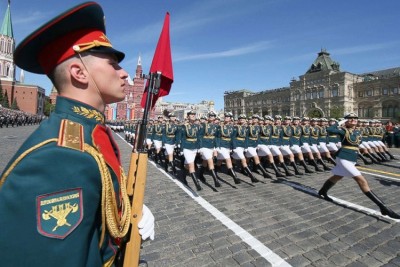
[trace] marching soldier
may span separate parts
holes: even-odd
[[[243,154],[247,151],[248,145],[248,132],[249,130],[246,124],[246,115],[240,114],[238,118],[238,123],[234,127],[232,135],[232,147],[233,151],[232,158],[235,160],[240,160],[242,169],[246,175],[250,177],[253,184],[260,181],[254,177],[248,166],[245,155]]]
[[[162,160],[161,152],[162,146],[162,142],[163,134],[165,126],[164,123],[164,119],[162,115],[161,115],[157,117],[159,118],[158,119],[154,125],[153,130],[152,137],[152,139],[154,146],[155,153],[154,157],[155,163],[160,163]]]
[[[224,115],[224,122],[219,125],[216,135],[217,139],[217,169],[221,168],[222,161],[225,161],[228,172],[232,177],[236,185],[242,182],[238,178],[236,172],[234,171],[230,154],[232,147],[232,142],[233,126],[231,121],[233,116],[232,112],[226,112]]]
[[[201,126],[195,123],[196,119],[196,111],[190,110],[187,115],[188,122],[181,126],[181,129],[179,130],[180,136],[178,143],[180,143],[181,149],[183,152],[185,168],[188,172],[192,179],[198,191],[203,190],[196,175],[195,168],[195,160],[199,147],[199,131]],[[186,178],[186,172],[184,171],[182,179],[184,184],[186,185],[188,184]]]
[[[384,203],[370,188],[367,181],[355,166],[357,160],[358,146],[361,141],[361,134],[360,130],[356,128],[358,117],[355,113],[350,113],[345,116],[345,121],[338,122],[339,124],[328,128],[329,132],[335,133],[340,135],[342,140],[342,147],[338,153],[336,160],[336,166],[332,169],[333,176],[326,181],[318,193],[320,197],[328,201],[334,201],[327,194],[328,190],[332,187],[345,176],[350,176],[357,182],[362,192],[378,206],[382,214],[396,219],[400,219],[400,215],[399,215],[387,207]],[[339,127],[343,125],[345,127]]]
[[[301,147],[303,154],[307,154],[309,161],[314,167],[316,172],[323,172],[323,170],[319,168],[319,167],[314,157],[314,156],[313,152],[316,150],[313,147],[314,151],[312,149],[310,145],[311,128],[309,124],[310,120],[308,117],[303,117],[301,121],[301,128],[302,130],[300,140]]]
[[[152,158],[151,157],[153,153],[153,146],[152,148],[153,143],[152,138],[153,138],[154,126],[154,122],[151,118],[146,126],[146,140],[145,140],[147,148],[148,154],[148,158]]]
[[[102,9],[97,3],[87,2],[69,10],[45,24],[22,41],[15,50],[14,61],[18,67],[32,73],[46,74],[54,84],[59,93],[55,110],[22,145],[0,176],[0,221],[1,235],[0,252],[3,266],[113,266],[118,247],[118,240],[126,235],[130,227],[131,209],[129,198],[126,192],[126,178],[122,168],[117,145],[113,138],[111,130],[105,125],[104,111],[107,104],[122,101],[125,97],[125,84],[128,74],[119,64],[124,57],[123,53],[115,50],[105,34],[104,17]],[[143,215],[139,225],[139,232],[143,239],[154,238],[154,217],[146,206],[143,206]]]
[[[285,177],[285,175],[279,171],[274,161],[274,158],[272,153],[269,147],[270,145],[270,141],[272,129],[272,127],[271,123],[273,122],[273,118],[269,115],[265,115],[265,119],[263,124],[261,125],[260,126],[260,132],[259,143],[257,149],[258,156],[259,156],[261,161],[267,160],[266,161],[265,167],[272,166],[275,172],[276,177]]]
[[[316,118],[312,118],[310,121],[310,146],[311,150],[313,153],[317,158],[317,162],[321,164],[326,171],[331,170],[331,168],[326,165],[322,158],[322,156],[318,147],[319,143],[320,133],[320,129],[318,125],[316,125],[317,121],[317,119]]]
[[[176,169],[174,161],[174,150],[177,145],[177,140],[179,133],[179,126],[176,121],[176,117],[174,113],[170,113],[168,114],[169,120],[170,121],[166,123],[163,131],[162,140],[163,145],[165,148],[165,171],[168,172],[168,166],[171,166],[174,175],[176,175]]]
[[[272,126],[270,142],[270,147],[269,147],[273,155],[278,157],[279,164],[284,168],[286,177],[287,176],[294,176],[294,175],[289,169],[285,163],[284,158],[284,157],[280,148],[281,148],[283,137],[283,130],[281,126],[282,115],[275,115],[274,118],[274,123]]]
[[[305,162],[304,157],[302,151],[300,147],[300,141],[302,130],[300,124],[299,126],[300,118],[298,117],[293,117],[292,122],[293,123],[289,126],[292,128],[292,134],[290,138],[290,148],[293,153],[298,159],[300,163],[304,168],[306,173],[313,173],[313,171],[309,169],[306,163]]]
[[[215,187],[222,187],[218,180],[218,178],[215,171],[213,159],[214,153],[217,146],[217,139],[216,137],[218,125],[214,123],[216,116],[215,112],[211,111],[208,114],[208,121],[204,122],[201,126],[199,134],[200,146],[200,150],[199,150],[202,160],[202,167],[200,168],[200,172],[199,176],[202,181],[205,182],[204,172],[207,167],[210,172],[214,181]]]

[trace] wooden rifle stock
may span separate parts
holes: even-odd
[[[142,211],[146,181],[147,169],[147,160],[148,158],[147,153],[134,152],[132,153],[128,177],[127,190],[128,195],[131,199],[131,224],[129,236],[129,241],[126,243],[124,259],[123,263],[123,267],[131,267],[138,266],[139,262],[141,242],[142,241],[141,237],[139,233],[138,224],[142,216]]]
[[[158,89],[160,86],[161,72],[152,73],[146,78],[149,79],[148,93],[147,96],[146,103],[143,115],[143,119],[136,132],[136,136],[130,162],[127,183],[127,193],[130,199],[131,205],[131,225],[126,237],[121,240],[120,249],[116,261],[116,266],[121,267],[135,267],[139,265],[140,257],[140,251],[142,239],[139,233],[138,224],[142,217],[142,211],[147,173],[147,164],[148,156],[147,151],[144,145],[148,115],[151,105],[153,95],[158,93]]]

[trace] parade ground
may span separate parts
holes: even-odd
[[[400,221],[381,215],[377,206],[363,194],[353,179],[346,177],[330,190],[329,195],[336,201],[332,203],[318,198],[317,191],[330,176],[331,172],[322,172],[279,179],[266,179],[256,173],[260,182],[253,184],[247,176],[237,173],[242,183],[236,185],[230,176],[219,172],[222,187],[215,188],[210,175],[205,175],[207,183],[201,183],[203,191],[196,191],[192,180],[187,176],[188,186],[183,185],[180,180],[152,161],[148,161],[145,203],[155,215],[155,240],[144,242],[140,257],[146,260],[149,266],[340,266],[400,266]],[[360,161],[359,169],[368,181],[371,188],[393,211],[400,212],[400,149],[390,149],[397,159],[383,164],[365,165]],[[22,143],[38,125],[0,129],[0,173],[4,170],[7,163]],[[114,137],[120,148],[124,169],[128,171],[132,147],[124,140],[123,133],[114,133]],[[37,168],[44,168],[53,162],[45,162]],[[64,160],[55,157],[53,161]]]

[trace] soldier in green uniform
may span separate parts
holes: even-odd
[[[165,163],[164,167],[166,172],[168,172],[168,166],[171,166],[174,176],[176,173],[176,169],[174,161],[174,150],[177,145],[177,136],[179,135],[179,131],[178,131],[180,127],[177,123],[175,114],[174,113],[170,113],[168,114],[169,120],[165,125],[163,129],[162,138],[162,143],[165,148]]]
[[[196,110],[190,110],[187,114],[188,121],[183,125],[179,131],[180,135],[178,141],[181,147],[180,148],[183,153],[185,169],[187,170],[193,181],[198,191],[203,190],[196,175],[195,164],[195,159],[200,145],[199,132],[201,126],[195,122],[196,120]],[[187,186],[186,173],[185,170],[182,179],[184,184]]]
[[[162,115],[160,115],[154,125],[153,129],[152,138],[151,138],[154,145],[155,155],[154,154],[155,163],[160,163],[162,160],[162,151],[161,153],[162,145],[162,139],[165,126],[164,121],[164,119]]]
[[[338,152],[336,159],[336,166],[332,169],[333,176],[328,179],[318,193],[320,197],[328,201],[334,201],[327,194],[328,190],[332,187],[345,176],[350,176],[355,180],[364,194],[369,198],[379,207],[382,214],[396,219],[400,219],[400,215],[399,215],[387,207],[370,188],[367,181],[355,166],[357,160],[358,148],[361,141],[361,134],[360,130],[356,128],[358,117],[355,113],[350,113],[345,116],[345,120],[341,121],[338,125],[330,126],[327,130],[332,133],[335,133],[341,136],[342,142],[342,146]],[[343,125],[344,123],[344,127],[337,127]]]
[[[225,161],[228,172],[232,177],[236,185],[242,182],[238,178],[236,173],[233,169],[233,166],[231,158],[230,153],[232,149],[232,142],[233,126],[231,120],[234,115],[230,112],[226,112],[224,115],[224,122],[218,126],[216,135],[217,139],[217,163],[216,168],[220,170],[223,161]]]
[[[125,55],[114,49],[105,34],[104,15],[101,7],[92,1],[74,7],[49,22],[34,32],[21,42],[15,50],[14,61],[18,67],[30,72],[47,75],[58,90],[59,94],[55,110],[24,143],[10,161],[0,177],[0,227],[1,231],[0,254],[3,266],[112,266],[118,249],[117,239],[125,237],[129,229],[131,213],[130,203],[126,190],[126,178],[120,163],[119,152],[110,130],[105,124],[104,112],[106,104],[121,101],[125,96],[125,83],[128,73],[118,65]],[[139,224],[142,239],[154,238],[154,218],[149,209],[143,205],[143,217]]]

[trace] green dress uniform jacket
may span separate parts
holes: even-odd
[[[289,125],[283,125],[281,126],[282,130],[281,145],[286,145],[290,146],[291,145],[290,140],[293,134],[293,130],[291,126]]]
[[[282,140],[283,130],[281,126],[277,126],[273,125],[272,128],[270,142],[271,145],[280,146],[282,145]]]
[[[261,129],[259,125],[252,125],[248,126],[248,147],[252,147],[255,148],[258,146],[259,142],[260,133]]]
[[[270,145],[270,139],[271,135],[272,127],[271,125],[262,125],[260,128],[260,135],[259,144],[266,145]]]
[[[310,143],[311,145],[316,144],[314,145],[319,145],[320,131],[320,127],[318,126],[310,126]]]
[[[104,115],[92,107],[80,102],[58,96],[55,111],[48,120],[42,122],[38,129],[26,140],[8,164],[0,177],[0,224],[1,234],[0,251],[2,266],[111,266],[117,249],[116,241],[109,234],[102,215],[105,208],[102,198],[102,190],[105,189],[104,181],[110,182],[107,186],[115,195],[119,207],[120,194],[119,181],[125,177],[120,164],[119,151],[111,135],[111,131],[104,124]],[[104,236],[101,230],[105,230]],[[61,258],[54,255],[62,255]]]
[[[181,150],[186,149],[198,149],[200,148],[200,144],[199,135],[200,125],[195,124],[191,123],[184,123],[186,124],[182,125],[180,131],[179,129],[180,136],[178,141],[181,145]]]
[[[158,123],[154,125],[153,129],[152,140],[162,141],[163,135],[163,133],[165,126],[166,125]]]
[[[301,146],[301,141],[302,127],[299,125],[293,125],[291,126],[292,130],[292,136],[290,138],[290,142],[291,146],[296,145]]]
[[[234,149],[238,147],[242,147],[246,149],[248,148],[248,127],[243,125],[235,125],[233,129],[232,140],[232,149]]]
[[[337,157],[354,162],[356,162],[358,157],[358,147],[361,142],[361,132],[358,128],[353,129],[349,129],[341,127],[338,127],[337,124],[331,126],[327,128],[328,133],[337,134],[341,137],[341,142],[342,146],[337,153]]]
[[[175,145],[177,144],[177,140],[179,133],[179,127],[177,124],[173,123],[166,123],[162,133],[162,143],[164,144]]]
[[[310,125],[303,125],[301,126],[302,130],[301,137],[300,142],[301,140],[301,145],[306,144],[304,143],[308,144],[312,144],[310,142],[311,129]]]
[[[217,129],[216,135],[217,139],[216,142],[217,147],[221,147],[226,148],[230,150],[232,149],[232,142],[233,126],[229,124],[225,124],[221,123]]]
[[[199,136],[200,142],[199,146],[202,148],[214,149],[213,148],[217,147],[217,141],[216,134],[218,126],[219,125],[217,125],[213,123],[203,123],[199,130]]]

